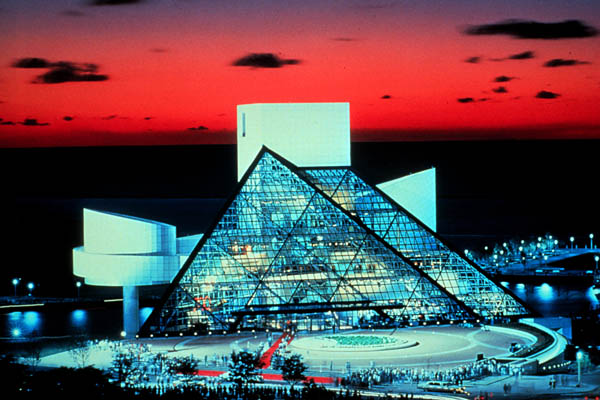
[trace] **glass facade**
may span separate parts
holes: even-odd
[[[494,282],[474,263],[453,251],[436,235],[422,223],[378,189],[366,183],[349,168],[338,168],[334,169],[305,169],[301,173],[320,189],[334,202],[357,217],[378,236],[401,253],[427,274],[479,315],[485,318],[530,314],[528,309],[510,292]]]
[[[320,330],[346,326],[393,326],[472,319],[487,315],[527,313],[513,298],[426,232],[397,206],[361,180],[348,169],[299,169],[264,148],[244,177],[212,228],[204,236],[167,291],[161,307],[157,307],[142,329],[142,334],[215,330],[256,329],[280,329],[291,323],[299,329]]]

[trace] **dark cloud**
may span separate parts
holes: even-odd
[[[555,93],[548,91],[546,91],[542,90],[537,93],[535,97],[537,98],[544,99],[554,99],[560,96],[560,94]]]
[[[65,16],[74,17],[81,17],[86,15],[82,12],[78,10],[73,10],[69,9],[71,10],[63,10],[65,11],[61,12],[61,15]]]
[[[599,31],[595,28],[584,24],[578,20],[568,20],[560,22],[548,23],[544,23],[535,21],[519,20],[508,20],[497,23],[471,26],[465,29],[464,33],[470,35],[507,35],[521,39],[551,39],[582,38],[596,36]]]
[[[277,55],[270,53],[252,53],[238,59],[231,64],[234,66],[245,66],[257,68],[280,68],[286,65],[292,65],[299,64],[301,60],[293,59],[280,59]]]
[[[508,56],[507,59],[516,60],[518,60],[531,59],[535,57],[535,53],[532,51],[525,51],[523,52],[511,55]]]
[[[118,117],[118,115],[110,115],[108,116],[100,118],[103,120],[110,120],[114,119]]]
[[[50,70],[43,74],[38,76],[34,82],[36,83],[53,84],[69,82],[90,82],[105,81],[110,78],[106,75],[96,73],[98,69],[97,65],[89,63],[79,64],[66,61],[59,61],[61,62],[52,63]]]
[[[148,116],[143,118],[145,119],[143,120],[148,120],[146,121],[153,119],[153,117]]]
[[[474,99],[471,97],[467,97],[463,98],[459,98],[456,100],[460,103],[469,103],[474,102]]]
[[[97,74],[98,66],[91,63],[76,63],[65,61],[51,62],[42,58],[33,57],[31,58],[23,58],[14,62],[12,65],[15,68],[38,69],[48,69],[48,71],[36,77],[34,83],[52,84],[68,82],[81,82],[104,81],[108,79],[108,75]]]
[[[492,90],[493,92],[498,93],[506,93],[508,92],[506,88],[504,86],[500,86],[496,88],[493,88]]]
[[[197,127],[193,127],[186,129],[189,131],[197,131],[208,130],[208,128],[202,125],[201,125]]]
[[[146,0],[92,0],[90,4],[94,6],[108,6],[121,5],[132,4],[141,3],[145,1]]]
[[[572,59],[563,59],[557,58],[559,59],[553,59],[548,61],[543,64],[544,67],[552,67],[571,66],[589,64],[589,62]]]
[[[392,97],[393,96],[387,94],[382,96],[381,95],[381,99],[391,99]]]
[[[480,98],[479,97],[478,102],[484,102],[490,100],[489,98]]]
[[[12,126],[17,124],[16,123],[12,121],[2,121],[1,120],[0,125],[8,125]]]
[[[29,58],[23,58],[16,61],[11,65],[15,68],[25,68],[29,69],[40,68],[48,68],[52,65],[50,62],[44,59],[35,57]]]
[[[396,6],[397,1],[391,0],[355,0],[353,3],[353,7],[360,10],[370,10],[385,9],[390,8]]]
[[[350,42],[357,41],[359,40],[355,38],[345,37],[335,37],[337,38],[333,38],[330,40],[344,42]]]
[[[69,122],[73,120],[75,118],[71,116],[65,116],[64,115],[63,120]]]
[[[464,62],[475,64],[480,62],[481,61],[481,57],[477,56],[473,56],[475,57],[470,57],[463,61],[466,61]]]
[[[158,53],[164,53],[168,52],[168,49],[164,48],[154,48],[150,49],[151,52]]]
[[[31,118],[27,118],[22,122],[20,122],[21,125],[28,126],[46,126],[51,125],[48,123],[41,123],[36,120],[38,119]]]
[[[511,77],[503,75],[499,76],[498,75],[495,79],[494,77],[494,82],[507,82],[517,78],[513,77]]]

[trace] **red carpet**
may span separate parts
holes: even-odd
[[[263,364],[262,369],[267,369],[269,368],[271,364],[271,360],[274,353],[278,348],[280,344],[287,335],[289,335],[285,331],[261,357],[259,361]],[[291,342],[291,338],[288,343]]]
[[[261,357],[260,360],[263,364],[262,370],[270,367],[273,354],[278,348],[280,344],[283,340],[287,340],[287,344],[291,343],[294,338],[294,336],[284,332],[273,344]],[[309,376],[306,380],[312,380],[318,384],[333,384],[336,378],[329,377]],[[197,375],[211,377],[216,377],[222,375],[226,371],[204,370],[198,370],[193,374]],[[282,374],[264,373],[260,373],[264,380],[269,381],[283,381]]]

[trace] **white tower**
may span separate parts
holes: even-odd
[[[350,152],[350,134],[349,103],[277,103],[273,104],[250,104],[237,106],[237,144],[238,180],[240,180],[262,147],[264,145],[299,167],[350,166],[351,159]]]

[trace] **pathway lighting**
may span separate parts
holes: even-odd
[[[583,358],[583,353],[581,350],[576,353],[577,364],[578,368],[578,380],[577,387],[580,387],[581,383],[581,362]]]
[[[32,294],[32,292],[35,286],[34,283],[30,282],[27,285],[27,287],[29,291],[28,296],[31,296]]]
[[[20,279],[21,278],[14,278],[12,281],[12,283],[14,287],[14,295],[16,298],[17,294],[17,287],[19,283]]]
[[[572,236],[570,238],[571,246],[571,250],[573,247],[573,246],[575,238]]]

